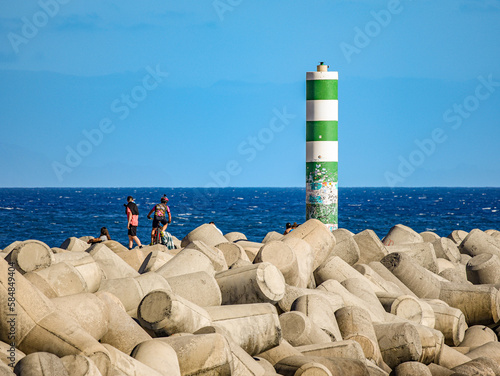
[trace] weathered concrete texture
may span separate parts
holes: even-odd
[[[106,349],[81,327],[74,319],[57,311],[51,301],[32,285],[19,273],[15,271],[14,276],[16,282],[17,346],[20,350],[27,354],[40,351],[46,351],[58,356],[72,355],[82,352],[91,357],[102,372],[106,372],[109,365],[109,355]],[[1,316],[6,317],[8,294],[8,264],[0,258],[0,302]],[[8,326],[0,326],[0,340],[8,343]]]
[[[422,345],[419,333],[415,327],[416,326],[409,323],[402,322],[400,323],[376,323],[373,325],[384,362],[392,369],[401,363],[407,361],[419,361],[422,355]]]
[[[115,240],[108,240],[98,244],[102,244],[109,248],[112,252],[116,253],[125,252],[129,249]]]
[[[315,324],[330,336],[333,341],[341,341],[342,337],[335,317],[335,311],[342,307],[343,305],[332,303],[332,300],[320,294],[309,294],[298,297],[291,306],[291,311],[298,311],[303,313]]]
[[[287,340],[292,346],[300,346],[314,344],[327,343],[332,341],[331,337],[319,327],[302,312],[292,311],[291,312],[283,313],[279,318],[281,326],[283,338]]]
[[[84,252],[89,248],[89,244],[88,244],[84,241],[78,238],[74,237],[69,237],[71,238],[68,238],[61,244],[59,248],[67,250],[73,252]]]
[[[88,250],[89,254],[92,256],[102,271],[104,278],[109,279],[131,277],[135,277],[140,274],[118,256],[109,248],[103,243],[98,243],[92,246]]]
[[[334,256],[329,258],[323,263],[314,271],[314,275],[317,286],[324,282],[333,279],[341,282],[347,279],[352,278],[356,278],[365,279],[374,289],[378,289],[378,287],[367,279],[357,270],[348,264],[338,256]]]
[[[229,343],[223,335],[216,333],[204,334],[167,337],[155,339],[166,343],[172,347],[177,355],[181,375],[211,375],[230,376],[232,373],[232,355]]]
[[[143,326],[154,331],[157,335],[162,336],[171,335],[177,333],[192,333],[205,326],[211,325],[211,319],[207,312],[202,308],[189,301],[166,290],[156,290],[149,293],[144,297],[139,305],[137,312],[139,321]]]
[[[348,278],[341,282],[341,285],[345,287],[347,291],[364,301],[370,308],[371,311],[375,313],[378,317],[382,318],[385,314],[385,310],[367,280],[360,278]]]
[[[258,357],[266,360],[273,366],[281,360],[287,357],[292,356],[299,356],[303,354],[290,344],[283,338],[278,345],[267,350],[259,354],[258,353]]]
[[[230,242],[235,242],[241,240],[247,240],[247,239],[246,235],[240,232],[231,232],[224,235],[224,237]]]
[[[434,232],[430,231],[425,231],[420,233],[424,242],[428,242],[432,243],[435,241],[440,239],[440,236]]]
[[[368,265],[364,264],[357,264],[353,266],[357,271],[369,280],[373,284],[371,285],[376,293],[382,292],[399,295],[404,295],[403,291],[393,282],[387,280],[383,278]]]
[[[100,340],[108,330],[108,324],[109,324],[107,307],[104,302],[95,295],[90,293],[82,293],[61,297],[51,299],[52,303],[54,303],[56,309],[71,317],[85,330],[93,337],[97,340]]]
[[[112,373],[110,374],[117,375],[115,374],[126,376],[161,376],[163,375],[152,368],[137,360],[123,352],[108,344],[102,345],[107,349],[111,356]]]
[[[430,371],[432,376],[448,376],[454,373],[454,372],[442,366],[438,365],[434,363],[432,363],[428,365],[427,366]]]
[[[70,265],[74,266],[86,283],[88,292],[95,292],[98,290],[102,280],[102,274],[101,270],[91,255],[85,252],[67,252],[65,253],[54,254],[54,263],[64,262]]]
[[[432,376],[432,374],[428,367],[422,363],[412,361],[414,362],[405,362],[398,365],[394,370],[394,376]]]
[[[390,246],[386,246],[387,251],[390,253],[403,253],[408,256],[417,264],[434,273],[438,273],[438,269],[435,251],[433,245],[430,243],[419,242],[421,243],[410,244],[406,244]]]
[[[360,250],[356,242],[353,237],[352,233],[346,229],[340,228],[332,232],[336,240],[336,244],[334,248],[331,252],[329,256],[338,256],[351,266],[358,262],[360,255]]]
[[[382,259],[381,263],[388,269],[402,282],[416,295],[421,298],[426,298],[435,299],[440,297],[440,282],[436,276],[421,266],[412,261],[411,257],[403,253],[392,253]]]
[[[147,256],[147,254],[145,255],[142,251],[142,249],[136,248],[134,248],[134,249],[123,252],[115,253],[119,257],[135,270],[139,271],[140,268],[144,261]]]
[[[465,332],[464,338],[462,342],[460,343],[459,347],[466,347],[473,348],[478,347],[485,344],[489,342],[499,342],[496,333],[491,329],[483,325],[475,325],[468,328]]]
[[[195,249],[183,249],[169,261],[157,270],[156,273],[166,278],[202,271],[203,271],[211,275],[215,275],[215,270],[212,262],[205,254]]]
[[[54,262],[54,256],[52,250],[44,243],[37,240],[28,240],[17,243],[6,258],[6,262],[12,262],[17,270],[23,274],[29,272],[48,267]]]
[[[218,231],[216,227],[211,224],[203,224],[190,232],[183,238],[181,243],[181,247],[186,247],[190,243],[194,241],[201,241],[208,246],[213,246],[227,241],[227,239]]]
[[[246,304],[244,305],[223,306],[215,307],[207,307],[206,309],[214,326],[222,327],[235,343],[251,355],[256,355],[278,345],[282,338],[280,323],[275,307],[269,304]],[[198,333],[204,331],[204,329],[200,329]]]
[[[459,246],[460,252],[465,253],[471,256],[476,256],[480,254],[487,253],[494,254],[500,257],[500,240],[497,239],[489,235],[478,229],[474,229],[468,234]]]
[[[353,238],[357,244],[360,251],[360,255],[358,263],[367,264],[373,261],[379,261],[388,254],[388,252],[374,231],[367,229],[353,236]]]
[[[351,340],[343,340],[330,343],[314,344],[311,345],[297,346],[296,349],[306,356],[321,356],[333,358],[344,358],[362,360],[364,361],[366,357],[361,346],[357,341]]]
[[[500,257],[494,254],[487,253],[483,253],[473,257],[468,261],[467,266],[467,270],[469,270],[473,273],[476,278],[471,282],[482,284],[496,284],[500,282]]]
[[[262,247],[263,243],[254,242],[245,240],[240,240],[235,243],[237,244],[243,248],[249,260],[250,260],[252,263],[255,258],[257,254]]]
[[[422,236],[409,227],[401,224],[399,224],[392,227],[382,241],[385,246],[389,246],[405,244],[421,243],[423,240]]]
[[[444,258],[454,263],[460,262],[461,255],[459,250],[457,244],[450,239],[442,237],[431,242],[433,246],[435,251],[436,257],[440,258]]]
[[[261,358],[262,362],[257,361],[257,358],[251,356],[233,340],[229,332],[223,327],[215,325],[216,326],[204,327],[193,334],[206,334],[217,333],[223,335],[228,342],[231,350],[233,371],[232,375],[249,375],[262,376],[266,374],[266,370],[262,367],[269,367],[270,374],[275,374],[274,367],[267,361]]]
[[[406,295],[416,296],[411,290],[388,269],[384,265],[377,261],[378,262],[372,262],[368,265],[378,274],[385,280],[395,285]]]
[[[284,235],[279,233],[275,231],[270,231],[272,232],[268,232],[262,241],[263,244],[265,244],[272,241],[279,241],[283,239],[284,237]]]
[[[311,280],[311,275],[313,271],[314,263],[314,254],[312,249],[309,243],[302,239],[295,237],[291,237],[285,236],[282,242],[290,247],[296,256],[298,269],[297,276],[297,281],[296,286],[306,288]]]
[[[70,376],[63,363],[60,358],[53,354],[48,352],[36,352],[26,356],[17,363],[13,371],[18,375],[25,376],[40,376],[44,375],[59,376]]]
[[[148,253],[147,254],[147,250],[142,249],[142,251],[145,256],[143,263],[138,270],[140,274],[149,272],[153,272],[157,270],[169,261],[175,256],[171,254],[163,251],[158,250],[154,250]]]
[[[226,242],[216,245],[215,247],[221,250],[229,268],[237,262],[237,261],[242,260],[250,262],[250,261],[243,248],[239,244],[231,242]]]
[[[283,275],[286,283],[293,286],[297,286],[299,284],[298,265],[297,258],[290,246],[280,241],[271,241],[264,244],[259,251],[253,261],[253,263],[269,262],[277,267]]]
[[[474,359],[481,357],[487,357],[491,359],[500,364],[500,343],[496,341],[490,341],[480,346],[472,348],[466,354],[469,358]]]
[[[500,375],[500,365],[493,360],[485,357],[481,357],[470,361],[461,365],[452,368],[456,375],[473,376],[471,375],[492,376]]]
[[[28,280],[48,297],[52,298],[54,297],[71,295],[89,291],[88,287],[85,280],[75,267],[65,262],[58,263],[48,267],[27,273],[23,276]]]
[[[314,256],[313,269],[316,269],[326,258],[330,252],[332,252],[336,244],[335,238],[322,222],[316,219],[310,219],[302,224],[293,231],[289,233],[286,237],[300,238],[307,242],[311,247]]]
[[[340,309],[335,312],[336,317],[342,336],[344,340],[353,340],[360,344],[366,358],[378,364],[381,363],[382,358],[376,334],[368,312],[360,307],[349,306]]]
[[[155,339],[142,342],[135,347],[131,354],[133,358],[155,370],[159,373],[165,376],[180,376],[181,374],[177,354],[173,348],[167,342]]]
[[[384,317],[379,310],[372,310],[367,302],[366,302],[361,298],[348,291],[341,283],[335,280],[328,280],[316,288],[321,291],[325,291],[337,294],[342,298],[344,302],[344,306],[354,306],[359,307],[367,311],[370,316],[372,321],[377,322],[384,321]]]
[[[440,300],[426,300],[427,304],[431,307],[434,313],[435,321],[435,328],[443,333],[445,339],[445,343],[450,346],[458,346],[463,340],[467,326],[464,314],[458,309],[452,307]]]
[[[113,294],[119,299],[125,308],[126,312],[132,317],[137,317],[137,309],[142,299],[151,291],[159,289],[171,291],[172,290],[168,282],[162,277],[154,272],[150,272],[134,277],[104,280],[101,284],[99,291],[105,291]]]
[[[478,324],[483,325],[487,325],[499,321],[500,303],[500,298],[499,291],[495,288],[490,286],[472,285],[459,285],[451,283],[442,282],[440,292],[439,299],[442,300],[452,307],[459,309],[464,313],[465,319],[469,326]]]
[[[326,375],[339,376],[343,375],[360,376],[370,376],[365,363],[358,360],[338,358],[334,359],[324,357],[308,356],[294,356],[283,359],[275,365],[275,367],[278,373],[285,376],[290,375]],[[327,374],[325,370],[329,372]]]
[[[460,352],[455,349],[457,348],[450,347],[446,345],[443,345],[440,358],[437,364],[444,367],[450,369],[459,365],[467,362],[471,360],[470,358]]]
[[[466,231],[460,230],[454,230],[446,237],[448,238],[454,242],[457,246],[459,246],[468,234]]]
[[[70,355],[60,358],[69,375],[72,376],[103,376],[99,370],[93,361],[89,358],[83,355]]]
[[[326,298],[334,308],[335,307],[341,308],[340,307],[344,306],[344,301],[340,295],[323,290],[313,289],[300,288],[288,285],[286,285],[285,289],[285,293],[282,299],[278,303],[279,308],[284,312],[292,311],[292,305],[296,299],[302,296],[315,294],[316,295],[320,295]]]
[[[276,303],[283,298],[285,291],[285,281],[282,274],[274,265],[265,262],[217,273],[215,277],[222,293],[222,304],[238,304],[261,303]]]
[[[414,323],[424,325],[431,328],[435,327],[436,318],[433,309],[426,301],[407,295],[401,295],[392,302],[390,309],[390,313]]]
[[[201,307],[214,306],[222,305],[222,295],[218,284],[215,277],[203,271],[200,272],[192,273],[171,277],[166,279],[173,292],[177,295]]]
[[[108,314],[108,330],[100,340],[101,343],[106,343],[113,346],[124,353],[129,354],[136,345],[144,341],[151,339],[151,336],[135,321],[126,313],[124,308],[119,300],[113,295],[107,292],[97,292],[96,296],[103,301],[107,308]]]
[[[227,270],[228,268],[224,255],[221,250],[213,246],[206,244],[202,241],[196,241],[196,240],[186,245],[185,249],[193,249],[197,250],[202,253],[210,259],[213,265],[216,272]]]

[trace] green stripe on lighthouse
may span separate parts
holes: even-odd
[[[306,80],[306,100],[338,100],[338,80]]]
[[[338,121],[306,121],[306,141],[338,141]]]

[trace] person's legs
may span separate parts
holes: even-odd
[[[133,243],[133,238],[129,233],[128,237],[129,239],[129,243],[128,248],[131,249],[132,249]]]
[[[133,239],[139,247],[142,247],[142,245],[138,237],[136,236],[134,236]]]

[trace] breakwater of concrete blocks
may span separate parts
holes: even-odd
[[[54,249],[37,240],[16,241],[0,252],[0,375],[154,376],[165,375],[317,376],[356,375],[500,375],[500,344],[498,340],[500,315],[500,232],[496,230],[454,231],[445,238],[431,232],[418,233],[403,225],[393,226],[382,239],[370,229],[355,234],[343,228],[330,233],[320,221],[311,219],[285,236],[271,231],[261,242],[249,241],[243,233],[233,232],[223,235],[210,223],[194,229],[182,240],[174,239],[175,250],[158,245],[129,250],[114,240],[88,245],[85,238],[70,238]]]

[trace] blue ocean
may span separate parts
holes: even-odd
[[[1,188],[0,193],[0,250],[16,240],[38,239],[53,247],[58,247],[69,236],[98,235],[102,226],[107,227],[112,238],[124,244],[128,243],[124,203],[128,194],[134,197],[140,212],[138,235],[143,243],[149,243],[151,223],[145,216],[164,194],[168,195],[172,216],[172,224],[167,228],[169,232],[180,239],[197,226],[212,221],[225,233],[233,231],[243,232],[251,241],[261,241],[269,231],[284,232],[286,222],[302,223],[305,219],[305,188],[296,188],[106,188]],[[341,188],[339,190],[339,227],[346,228],[355,233],[368,229],[373,230],[382,238],[393,225],[400,223],[409,226],[418,232],[429,230],[446,237],[454,229],[469,231],[474,228],[487,229],[500,229],[500,188]]]

